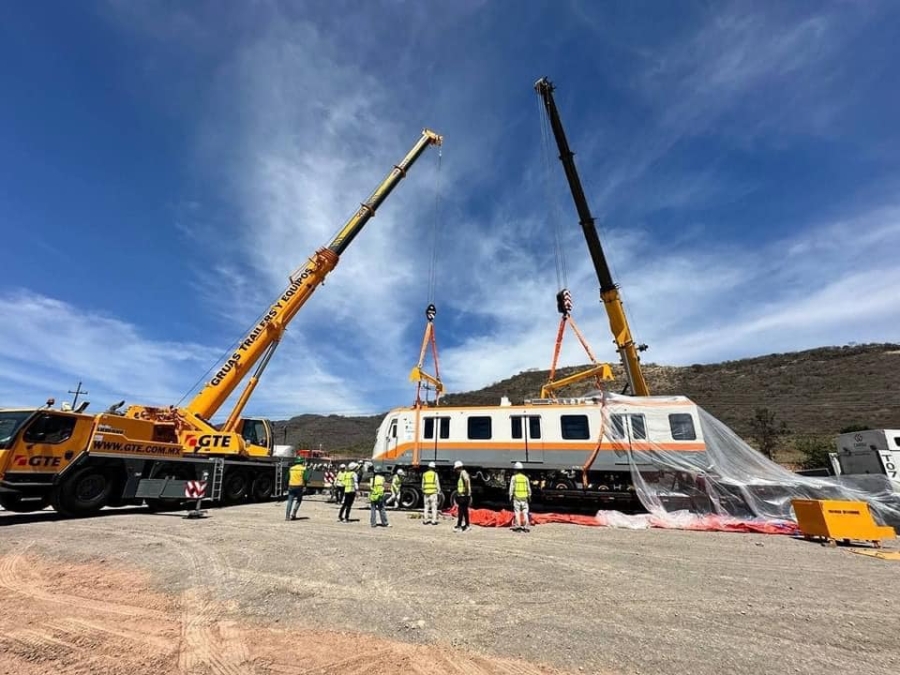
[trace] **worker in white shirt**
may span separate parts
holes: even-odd
[[[423,524],[427,525],[429,524],[438,525],[438,496],[441,491],[438,475],[435,469],[436,466],[434,462],[429,462],[428,469],[422,476],[422,483],[421,487],[424,498],[424,507]]]

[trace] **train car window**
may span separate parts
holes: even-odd
[[[529,433],[531,439],[541,439],[541,418],[538,416],[528,416],[529,424]]]
[[[424,439],[434,439],[434,425],[435,419],[429,417],[424,419]]]
[[[469,417],[467,421],[468,425],[468,439],[487,440],[492,438],[492,434],[491,417],[487,416]]]
[[[626,437],[625,430],[625,415],[619,414],[613,414],[611,417],[611,425],[610,436],[614,439],[623,439]]]
[[[450,436],[450,417],[440,417],[439,434],[440,439],[448,439]]]
[[[672,414],[668,415],[670,427],[673,440],[679,440],[683,441],[696,440],[696,432],[691,414],[679,413],[681,414]]]
[[[647,436],[645,418],[643,414],[632,414],[630,418],[632,438],[638,440],[646,440]]]
[[[38,443],[57,444],[68,440],[72,435],[76,422],[76,418],[67,416],[55,415],[42,415],[28,428],[24,435],[24,442],[29,443]]]
[[[523,437],[523,433],[522,416],[512,416],[511,419],[511,434],[513,439],[520,439]]]
[[[560,417],[562,438],[570,440],[585,440],[590,438],[588,418],[587,415],[563,415]]]

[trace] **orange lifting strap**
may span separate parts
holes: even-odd
[[[440,398],[444,391],[444,387],[440,379],[438,354],[435,337],[434,320],[436,313],[436,306],[432,302],[426,309],[425,315],[427,320],[417,365],[411,370],[409,380],[417,383],[415,407],[420,407],[427,404],[427,392],[433,389],[435,393],[435,404],[439,403]],[[429,345],[430,345],[434,364],[434,375],[425,372],[423,368]],[[423,389],[426,397],[422,398]]]
[[[556,398],[556,393],[559,389],[579,381],[593,377],[598,387],[603,390],[603,380],[609,381],[614,379],[611,368],[607,363],[598,363],[584,336],[578,328],[571,314],[573,305],[570,292],[566,288],[557,293],[557,308],[561,314],[552,362],[547,382],[541,389],[541,398]],[[555,376],[565,330],[567,324],[571,327],[588,356],[592,366],[584,370],[556,381]]]

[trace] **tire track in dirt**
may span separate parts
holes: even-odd
[[[66,605],[78,609],[83,609],[102,614],[115,614],[127,617],[161,619],[165,618],[165,614],[156,610],[121,604],[98,601],[64,593],[50,592],[42,584],[40,579],[31,575],[19,565],[24,555],[34,544],[29,543],[15,552],[5,555],[0,566],[0,587],[13,593],[34,599]]]
[[[178,653],[179,671],[187,675],[204,666],[214,675],[253,675],[256,671],[255,665],[250,661],[250,653],[239,632],[223,619],[222,614],[206,584],[225,585],[234,577],[224,564],[220,555],[212,551],[210,547],[198,543],[195,538],[166,532],[151,533],[100,527],[90,527],[93,533],[99,529],[112,536],[122,536],[142,542],[153,541],[174,544],[173,550],[187,562],[193,587],[181,593],[180,599],[181,615],[181,637]]]

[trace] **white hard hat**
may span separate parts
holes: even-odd
[[[519,470],[523,469],[523,465],[522,463],[517,461],[516,463],[515,461],[514,468],[518,470]]]
[[[340,463],[340,468],[346,468],[346,464],[342,463],[341,465]]]
[[[428,465],[429,468],[436,468],[436,466],[435,462],[430,462]]]
[[[458,460],[454,462],[454,469],[461,468],[463,467],[463,462],[459,460]]]
[[[398,475],[405,475],[405,473],[403,469],[398,469],[397,472]]]
[[[358,465],[357,464],[356,462],[351,462],[348,467],[350,469],[356,469]]]

